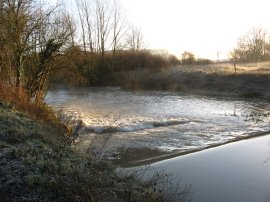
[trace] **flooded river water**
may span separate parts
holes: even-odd
[[[152,159],[165,154],[187,152],[198,149],[202,149],[210,145],[221,144],[238,137],[247,136],[255,132],[269,131],[269,118],[263,116],[254,118],[254,114],[267,114],[270,110],[269,103],[263,101],[253,100],[243,100],[231,98],[217,98],[193,95],[188,95],[169,92],[150,91],[138,92],[125,91],[119,88],[106,87],[108,88],[91,88],[69,89],[58,88],[49,92],[46,98],[46,102],[57,110],[63,110],[63,112],[81,119],[84,123],[85,127],[84,134],[79,140],[79,146],[83,149],[87,149],[93,139],[94,136],[110,136],[106,149],[112,158],[119,164],[123,166],[131,166],[146,159]]]

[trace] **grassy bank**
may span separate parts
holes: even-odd
[[[0,201],[155,201],[160,200],[159,195],[154,193],[153,188],[150,184],[145,184],[141,182],[133,176],[119,177],[114,168],[110,164],[100,161],[96,162],[89,156],[80,153],[76,150],[65,143],[65,137],[60,135],[51,127],[43,122],[37,121],[7,105],[0,102],[0,197]]]
[[[114,85],[117,85],[127,89],[138,90],[166,90],[209,95],[229,95],[245,97],[253,97],[266,99],[270,99],[270,92],[269,85],[270,79],[269,75],[270,71],[270,62],[266,62],[262,63],[236,64],[236,75],[233,64],[228,63],[220,64],[198,65],[186,65],[173,68],[168,68],[157,71],[150,70],[144,69],[146,70],[127,71],[114,74]]]

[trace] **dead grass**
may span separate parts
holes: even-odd
[[[270,99],[270,91],[269,87],[270,79],[269,72],[270,74],[270,62],[264,62],[260,63],[246,63],[236,65],[237,71],[236,76],[234,70],[234,65],[230,63],[213,64],[205,65],[189,65],[179,66],[172,68],[166,68],[158,71],[148,70],[139,70],[122,72],[114,75],[115,84],[127,89],[138,90],[162,90],[179,91],[189,93],[212,95],[228,95],[248,97],[253,97],[266,99]]]
[[[55,112],[49,106],[42,102],[36,102],[34,101],[30,98],[29,97],[24,89],[19,89],[14,86],[8,84],[2,83],[0,83],[0,101],[10,106],[14,109],[22,112],[26,114],[30,117],[49,126],[55,130],[58,134],[63,134],[61,135],[68,133],[68,129],[66,125],[61,122],[61,121]]]
[[[188,72],[193,73],[200,72],[206,74],[227,74],[229,75],[234,74],[234,67],[233,63],[212,63],[214,64],[204,65],[185,65],[172,68],[172,71]],[[254,63],[242,63],[236,64],[237,72],[237,74],[266,74],[270,73],[270,61],[266,62]]]

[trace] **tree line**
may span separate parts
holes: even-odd
[[[121,6],[117,0],[75,0],[76,8],[76,12],[71,13],[64,9],[63,3],[56,3],[55,5],[47,4],[40,0],[0,0],[0,73],[1,83],[14,86],[19,90],[24,89],[30,97],[37,100],[42,100],[44,97],[44,90],[49,79],[58,81],[60,79],[70,78],[78,84],[85,83],[97,83],[105,77],[115,71],[133,69],[137,68],[167,66],[173,59],[168,56],[158,56],[144,49],[142,32],[139,28],[129,25],[126,18],[122,12]],[[75,13],[78,14],[76,18]]]

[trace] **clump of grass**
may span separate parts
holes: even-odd
[[[32,118],[36,119],[45,123],[49,123],[50,124],[55,122],[57,118],[53,110],[44,103],[42,102],[37,102],[30,98],[25,90],[22,88],[19,89],[15,86],[3,83],[0,83],[0,100],[3,102],[8,104],[14,108],[25,113]]]
[[[120,173],[123,173],[124,175],[128,173],[133,173],[131,174],[137,178],[135,179],[142,179],[146,184],[147,189],[152,193],[153,192],[160,200],[158,201],[171,201],[188,202],[192,201],[192,195],[194,191],[191,184],[183,184],[182,179],[181,177],[172,175],[161,170],[158,170],[150,165],[144,165],[146,166],[142,166],[134,168],[120,170]]]
[[[181,178],[171,175],[163,171],[159,171],[152,175],[150,180],[148,180],[148,184],[149,182],[152,188],[153,186],[153,191],[158,195],[165,201],[175,201],[188,202],[192,201],[192,196],[193,192],[192,187],[191,185],[183,185],[182,182]],[[178,182],[174,184],[175,180],[174,178],[178,178]]]
[[[47,105],[46,103],[42,102],[38,102],[30,98],[27,93],[24,89],[19,89],[15,86],[3,83],[0,82],[0,100],[2,104],[10,107],[16,113],[23,118],[26,115],[34,120],[44,124],[57,136],[70,136],[73,131],[65,122],[61,119],[62,117],[55,113],[52,108]],[[11,134],[15,135],[11,130]]]

